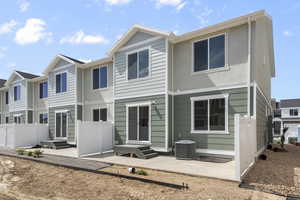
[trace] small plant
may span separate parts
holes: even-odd
[[[33,151],[33,156],[36,158],[42,157],[41,156],[43,153],[43,151],[39,149]]]
[[[297,141],[297,137],[290,137],[289,136],[288,141],[290,144],[295,144]]]
[[[33,151],[26,151],[27,156],[33,156]]]
[[[23,149],[16,149],[16,153],[19,155],[24,155],[25,154],[25,150]]]
[[[149,174],[147,172],[141,169],[142,170],[137,170],[135,173],[139,175],[147,176]]]

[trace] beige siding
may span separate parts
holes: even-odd
[[[132,36],[128,42],[126,42],[124,46],[128,46],[139,42],[145,41],[145,40],[153,38],[154,36],[150,34],[142,32],[138,32],[133,36]]]
[[[220,86],[240,84],[245,84],[247,80],[247,70],[248,42],[248,29],[247,25],[243,25],[238,27],[230,29],[226,32],[227,36],[227,51],[228,65],[229,69],[224,71],[212,72],[196,74],[191,75],[192,71],[192,42],[195,41],[207,38],[208,37],[225,32],[214,33],[207,35],[203,37],[199,37],[192,40],[185,41],[174,45],[174,87],[174,91],[181,90],[199,89],[216,87]]]

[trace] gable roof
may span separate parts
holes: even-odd
[[[4,79],[0,79],[0,88],[4,87],[5,85],[6,80]]]
[[[48,66],[44,71],[43,74],[47,75],[55,66],[61,59],[66,61],[70,63],[71,64],[84,64],[85,62],[70,57],[62,54],[58,54],[60,55],[55,56]]]
[[[128,42],[133,35],[138,32],[138,31],[143,32],[150,34],[159,36],[168,37],[174,35],[172,32],[168,32],[155,29],[140,25],[136,24],[137,25],[133,25],[120,39],[116,42],[108,53],[109,56],[113,56],[114,53],[119,49],[127,42]]]
[[[13,72],[10,76],[8,80],[5,82],[5,86],[8,86],[14,78],[14,77],[18,76],[22,79],[24,80],[25,79],[30,80],[38,77],[40,76],[32,74],[25,72],[17,71],[13,71]]]
[[[280,108],[285,108],[296,107],[300,107],[300,98],[296,99],[288,99],[280,100]]]
[[[82,69],[87,68],[97,65],[102,65],[110,63],[114,62],[113,61],[112,57],[107,57],[99,59],[92,61],[88,62],[79,66],[79,68],[84,68]]]
[[[27,79],[31,79],[39,77],[38,75],[33,74],[25,72],[18,71],[14,71],[16,72],[24,78]]]

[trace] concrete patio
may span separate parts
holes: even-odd
[[[113,164],[130,166],[131,167],[136,167],[152,169],[185,174],[192,175],[209,177],[222,179],[229,180],[235,180],[235,162],[231,161],[224,163],[207,162],[194,160],[176,160],[176,158],[172,156],[159,156],[154,158],[148,159],[142,159],[132,158],[120,156],[109,156],[105,157],[95,156],[93,157],[89,157],[85,159],[98,161]]]

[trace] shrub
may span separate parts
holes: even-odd
[[[146,176],[149,174],[145,171],[143,170],[138,170],[137,169],[136,174]]]
[[[39,149],[33,151],[33,155],[35,158],[39,158],[43,153],[43,151]]]
[[[289,136],[288,141],[290,144],[295,144],[297,142],[297,138],[295,137],[290,137]]]
[[[24,149],[16,149],[16,153],[19,155],[24,155],[25,151]]]
[[[33,152],[31,151],[26,151],[27,156],[33,156]]]

